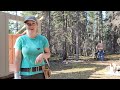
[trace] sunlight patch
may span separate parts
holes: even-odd
[[[117,72],[109,72],[111,71],[105,73],[108,75],[111,75],[120,76],[120,72],[116,71]]]
[[[58,71],[52,71],[52,74],[57,74],[64,73],[68,73],[77,72],[90,70],[95,70],[95,68],[72,68],[74,69],[70,69]]]

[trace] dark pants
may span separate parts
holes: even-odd
[[[28,76],[24,75],[21,75],[21,79],[45,79],[44,73],[41,73],[37,74]]]
[[[104,54],[105,54],[104,50],[100,50],[96,53],[97,55],[97,59],[103,61],[104,61]]]

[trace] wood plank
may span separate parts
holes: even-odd
[[[13,79],[14,78],[14,74],[12,73],[6,76],[0,77],[0,79]]]
[[[6,56],[5,58],[6,50],[6,34],[5,29],[6,31],[6,27],[5,20],[6,22],[5,17],[6,16],[2,13],[0,13],[0,59],[1,57],[0,62],[0,76],[4,76],[6,74],[5,70],[6,72],[5,68],[6,70],[5,64],[6,66]]]
[[[12,56],[13,50],[13,35],[9,34],[9,64],[12,64],[13,62],[13,54]]]

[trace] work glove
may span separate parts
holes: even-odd
[[[21,77],[19,73],[20,72],[15,72],[14,75],[14,79],[21,79]]]

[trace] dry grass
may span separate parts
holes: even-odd
[[[120,60],[111,60],[103,61],[87,60],[80,60],[77,62],[73,61],[75,60],[69,62],[67,65],[66,63],[66,65],[61,62],[57,60],[58,61],[52,61],[50,62],[52,71],[52,75],[50,79],[120,79],[120,76],[113,76],[105,74],[108,72],[108,67],[111,62],[116,62]]]

